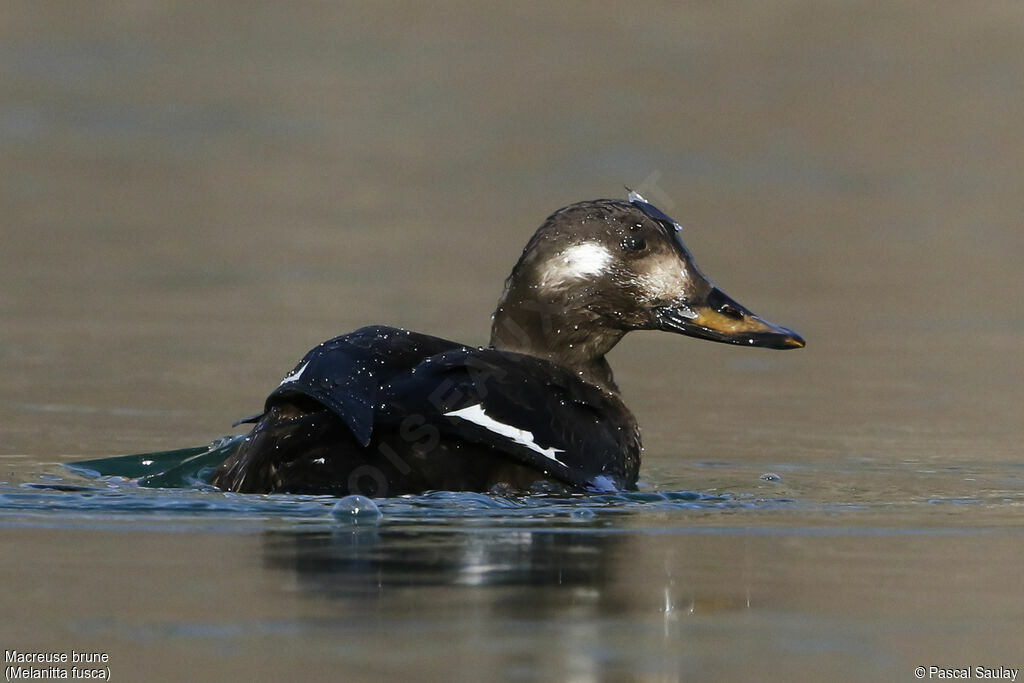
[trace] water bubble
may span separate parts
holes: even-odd
[[[774,473],[769,472],[762,475],[758,478],[764,481],[775,482],[781,482],[783,478],[779,475]]]
[[[570,518],[573,520],[577,520],[584,521],[593,519],[596,516],[594,511],[588,508],[576,508],[570,514]]]
[[[332,508],[331,514],[336,520],[355,524],[364,523],[377,523],[382,518],[382,513],[374,501],[362,495],[350,495],[340,499]]]

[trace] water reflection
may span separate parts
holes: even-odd
[[[673,678],[682,673],[702,641],[720,639],[706,632],[708,616],[749,613],[749,576],[744,568],[748,563],[731,556],[736,545],[711,542],[718,552],[708,552],[705,536],[636,535],[586,521],[580,528],[455,528],[429,529],[417,524],[311,532],[268,531],[261,537],[265,569],[293,574],[295,590],[330,613],[329,633],[359,628],[372,646],[373,664],[410,654],[428,661],[440,650],[447,655],[443,668],[453,676],[477,677],[480,671],[500,672],[506,677],[596,680],[646,673]]]
[[[267,567],[295,569],[303,586],[321,596],[358,597],[384,589],[412,586],[550,586],[595,588],[607,582],[610,569],[608,561],[620,539],[614,536],[585,533],[552,533],[518,529],[479,533],[445,532],[399,529],[361,529],[297,534],[271,530],[263,537]]]
[[[749,606],[749,587],[746,578],[727,569],[745,564],[730,558],[716,558],[732,587],[723,594],[720,585],[704,596],[696,590],[696,583],[685,578],[697,569],[680,548],[679,536],[666,545],[653,536],[640,540],[631,535],[589,528],[579,530],[510,528],[432,530],[412,527],[370,526],[300,533],[286,530],[268,530],[262,535],[265,568],[296,572],[298,590],[318,599],[327,598],[351,605],[388,600],[404,588],[451,587],[453,599],[482,604],[506,617],[542,618],[559,614],[566,608],[586,609],[590,616],[628,613],[667,614],[731,610]]]
[[[579,528],[457,524],[438,528],[403,523],[309,531],[269,529],[260,536],[265,571],[295,579],[283,582],[317,610],[306,628],[333,638],[359,632],[366,661],[378,666],[408,657],[431,662],[453,676],[472,678],[483,669],[511,677],[595,680],[642,675],[675,678],[710,670],[757,678],[758,660],[788,652],[788,671],[796,673],[826,652],[836,661],[826,677],[857,670],[868,681],[904,668],[902,648],[918,651],[922,645],[906,636],[932,622],[896,616],[890,621],[857,620],[880,611],[904,616],[913,606],[935,615],[956,615],[968,632],[990,622],[1005,594],[983,587],[1007,585],[997,562],[983,577],[973,573],[975,552],[986,546],[996,555],[1019,558],[1019,546],[1006,539],[950,530],[917,533],[795,529],[764,534],[752,529],[696,529],[649,533],[653,515],[638,515],[636,521],[622,516],[612,528],[589,522]],[[955,578],[943,577],[928,569],[940,561],[955,564]],[[992,640],[986,650],[1005,651],[1006,638]],[[1012,623],[1004,613],[999,630]],[[878,576],[891,577],[887,585],[879,585]],[[951,642],[967,631],[948,634]]]

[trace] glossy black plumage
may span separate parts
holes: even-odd
[[[220,469],[212,483],[222,488],[242,492],[290,492],[384,496],[438,489],[486,491],[503,485],[519,490],[606,490],[630,487],[636,482],[641,444],[636,423],[618,398],[578,379],[571,371],[542,359],[518,353],[466,347],[447,340],[385,326],[373,326],[330,340],[311,350],[270,396],[247,441]],[[493,421],[528,433],[527,445],[453,413],[475,406]]]

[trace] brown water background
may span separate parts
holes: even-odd
[[[10,505],[0,517],[0,645],[11,650],[107,651],[115,680],[184,680],[381,679],[914,680],[914,666],[1024,668],[1024,448],[1021,444],[1024,331],[1024,4],[1016,2],[761,2],[621,3],[10,2],[0,14],[0,473]],[[685,226],[684,237],[704,271],[740,303],[805,335],[808,348],[786,353],[736,348],[657,333],[631,334],[609,357],[624,395],[644,428],[643,491],[721,493],[744,505],[634,506],[580,520],[566,507],[522,519],[466,515],[448,520],[396,509],[371,531],[300,524],[281,511],[205,515],[82,509],[26,486],[68,477],[62,461],[204,444],[250,413],[311,345],[368,323],[386,323],[483,345],[502,282],[532,231],[554,209],[577,200],[624,195],[623,185],[638,187]]]

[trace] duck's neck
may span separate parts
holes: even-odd
[[[564,300],[564,297],[553,297],[545,300],[537,298],[535,290],[530,292],[531,296],[522,296],[514,287],[505,292],[494,314],[490,342],[493,348],[527,354],[545,359],[568,368],[584,380],[611,394],[617,394],[618,390],[605,356],[623,336],[623,331],[606,327],[598,316],[576,302]]]

